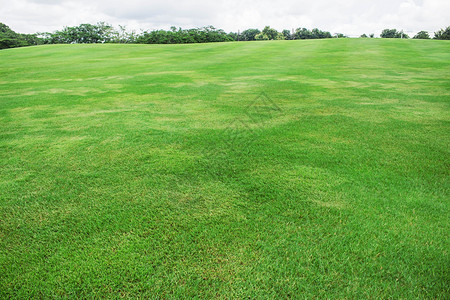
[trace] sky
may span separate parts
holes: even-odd
[[[377,37],[384,28],[403,29],[406,33],[413,35],[421,30],[433,32],[450,25],[450,0],[340,0],[336,1],[324,0],[259,0],[255,1],[245,0],[192,0],[188,1],[178,0],[167,0],[161,1],[147,0],[0,0],[0,22],[5,23],[18,33],[51,32],[62,29],[66,26],[74,26],[83,23],[95,23],[103,21],[115,26],[124,25],[130,30],[168,29],[172,26],[190,28],[212,25],[228,32],[256,28],[262,29],[266,24],[279,30],[303,27],[310,29],[317,28],[335,33],[343,33],[350,36],[374,33]]]

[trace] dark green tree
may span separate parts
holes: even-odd
[[[37,45],[42,43],[41,39],[38,38],[36,34],[20,34],[15,32],[8,26],[6,24],[0,23],[0,49],[4,49],[18,47]]]
[[[331,38],[333,37],[330,32],[326,31],[319,30],[318,28],[315,28],[311,31],[305,28],[297,28],[294,34],[295,39],[318,39]],[[342,34],[337,34],[336,37],[347,37]]]
[[[413,38],[414,39],[430,39],[430,37],[428,33],[429,32],[423,31],[421,31],[417,33]]]
[[[48,43],[54,44],[61,43],[102,43],[109,42],[113,41],[115,36],[117,36],[117,33],[112,26],[103,22],[100,22],[96,24],[81,24],[77,26],[71,27],[66,27],[62,30],[51,33]]]
[[[381,34],[380,37],[383,38],[399,38],[408,39],[409,37],[408,35],[403,32],[403,30],[399,31],[398,31],[395,29],[384,29]]]
[[[383,38],[397,38],[398,36],[398,31],[395,29],[384,29],[381,34],[380,37]]]
[[[285,29],[282,31],[283,37],[284,35],[284,39],[289,40],[293,39],[292,38],[291,33],[289,30]]]
[[[247,29],[242,32],[240,36],[241,37],[240,40],[245,41],[254,41],[256,36],[257,35],[262,32],[258,29]]]
[[[328,38],[332,38],[332,37],[331,33],[326,31],[322,31],[316,28],[314,28],[311,32],[313,40],[314,39],[319,39]]]
[[[434,35],[433,39],[444,40],[450,40],[450,26],[445,29],[441,29],[438,31],[434,33]]]
[[[308,29],[304,28],[297,28],[294,33],[295,39],[310,39],[312,38],[312,34],[311,33]]]
[[[404,30],[401,30],[400,33],[400,38],[405,39],[409,39],[410,38],[408,34],[407,36],[407,34],[402,31]]]
[[[179,28],[178,30],[173,26],[170,31],[162,30],[146,31],[137,37],[136,43],[155,44],[172,44],[195,43],[220,42],[233,41],[233,36],[226,33],[221,29],[217,29],[212,26],[205,26],[207,27],[188,29],[183,29]]]
[[[240,40],[238,41],[242,40],[240,34],[238,38],[238,33],[232,32],[231,32],[226,35],[233,41],[237,41]]]

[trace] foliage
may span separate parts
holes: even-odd
[[[41,43],[40,39],[38,38],[36,34],[20,34],[15,32],[8,26],[6,24],[0,23],[0,49],[4,49],[11,48],[27,46],[36,45]]]
[[[240,38],[243,41],[252,41],[256,40],[256,36],[262,32],[258,29],[248,29],[246,30],[245,30],[241,33]]]
[[[322,31],[316,28],[315,28],[311,31],[313,39],[319,39],[328,38],[332,38],[332,34],[331,36],[330,32],[324,31]]]
[[[256,40],[281,40],[285,39],[285,36],[281,33],[276,30],[277,29],[272,28],[269,26],[265,26],[261,33],[257,34],[255,37]]]
[[[242,40],[242,37],[235,32],[230,32],[226,35],[230,38],[231,41],[238,41]]]
[[[128,31],[125,26],[119,25],[119,29],[117,30],[112,30],[110,33],[110,37],[109,42],[114,43],[135,43],[137,38],[137,35],[135,31]]]
[[[438,31],[434,33],[434,39],[443,40],[450,40],[450,26],[445,29],[441,29]]]
[[[305,28],[298,28],[295,30],[294,37],[296,39],[317,39],[332,38],[332,37],[331,33],[327,31],[323,31],[316,28],[315,28],[311,31]]]
[[[285,40],[291,40],[292,38],[292,36],[291,31],[290,31],[286,29],[285,28],[282,32],[283,35]]]
[[[336,38],[347,38],[349,37],[341,33],[337,33],[333,36]]]
[[[217,29],[212,26],[208,26],[204,27],[191,29],[185,29],[172,27],[170,31],[162,30],[147,31],[138,36],[135,43],[148,44],[172,44],[195,43],[221,42],[232,41],[234,40],[232,35],[228,35],[221,29]]]
[[[294,37],[296,39],[312,39],[312,37],[311,33],[308,29],[304,28],[298,28],[295,30]]]
[[[267,40],[271,39],[266,35],[268,34],[265,34],[261,32],[260,34],[259,32],[259,34],[255,36],[255,40]]]
[[[221,42],[236,41],[309,39],[340,38],[346,38],[347,36],[341,33],[337,33],[332,36],[330,32],[320,30],[316,28],[309,30],[305,28],[298,28],[292,33],[286,29],[280,32],[269,26],[265,26],[263,30],[255,29],[246,29],[239,34],[234,32],[227,33],[223,30],[210,26],[188,29],[177,28],[173,26],[168,30],[160,30],[144,31],[140,33],[133,31],[128,31],[126,27],[119,25],[117,29],[103,21],[96,24],[81,24],[77,26],[69,27],[51,33],[47,32],[34,34],[22,34],[16,33],[4,24],[0,23],[0,49],[43,44],[79,44],[102,43],[129,43],[152,44],[175,44]],[[394,29],[384,29],[380,36],[383,38],[409,38],[409,36],[402,31]],[[450,39],[450,27],[436,31],[434,39]],[[414,39],[430,39],[428,32],[421,31],[414,36]],[[362,34],[360,38],[367,38],[367,34]],[[373,38],[375,34],[370,34],[369,37]]]
[[[403,30],[399,31],[395,29],[384,29],[381,34],[380,37],[383,38],[397,38],[408,39],[409,37],[408,35],[403,32]]]
[[[421,31],[417,33],[413,38],[414,39],[430,39],[430,37],[428,33],[429,32],[423,31]]]
[[[81,24],[77,26],[70,27],[66,27],[60,31],[56,31],[53,33],[45,33],[44,35],[45,43],[52,44],[80,44],[101,43],[110,42],[116,39],[117,42],[121,42],[122,38],[123,38],[120,33],[116,32],[112,26],[104,22],[100,22],[96,24]]]

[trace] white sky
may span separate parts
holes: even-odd
[[[66,26],[72,26],[84,23],[93,23],[104,21],[115,26],[119,24],[135,30],[168,29],[172,25],[179,27],[188,28],[212,25],[228,32],[253,28],[262,29],[266,24],[279,30],[305,27],[311,29],[315,27],[335,33],[343,33],[354,37],[363,33],[379,35],[384,28],[402,29],[411,35],[421,30],[433,32],[450,25],[450,0],[342,0],[338,1],[322,0],[261,0],[257,1],[243,0],[192,0],[188,1],[178,0],[166,0],[162,1],[146,0],[0,0],[0,21],[19,33],[32,33],[59,30]]]

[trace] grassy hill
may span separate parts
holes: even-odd
[[[149,296],[167,298],[191,297],[210,298],[276,297],[361,298],[445,298],[449,296],[449,239],[450,43],[446,41],[359,39],[255,42],[182,45],[63,45],[31,47],[0,51],[0,297],[118,297]]]

